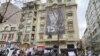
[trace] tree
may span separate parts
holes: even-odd
[[[3,23],[3,17],[0,13],[0,23]]]

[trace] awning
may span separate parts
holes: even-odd
[[[45,48],[45,46],[43,45],[38,45],[37,48]]]

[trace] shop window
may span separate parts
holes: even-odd
[[[68,43],[67,48],[74,48],[74,44],[69,44]]]

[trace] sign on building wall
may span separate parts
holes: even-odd
[[[60,33],[64,33],[64,8],[63,7],[59,7],[57,8],[47,8],[47,14],[46,27],[46,34],[58,34],[58,31]]]

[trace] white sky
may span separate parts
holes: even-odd
[[[86,27],[86,25],[85,14],[89,0],[76,0],[76,1],[78,5],[77,13],[78,19],[79,31],[80,35],[79,33],[80,37],[80,39],[83,35],[84,31]],[[12,1],[12,3],[14,3],[19,6],[22,6],[21,2],[20,3],[16,2],[18,3],[14,2],[14,0],[13,0]],[[22,2],[24,1],[28,2],[26,1],[34,1],[32,0],[15,0],[16,1],[22,1]],[[7,0],[0,0],[0,2],[5,2]],[[41,0],[43,4],[44,2],[45,4],[46,0]]]

